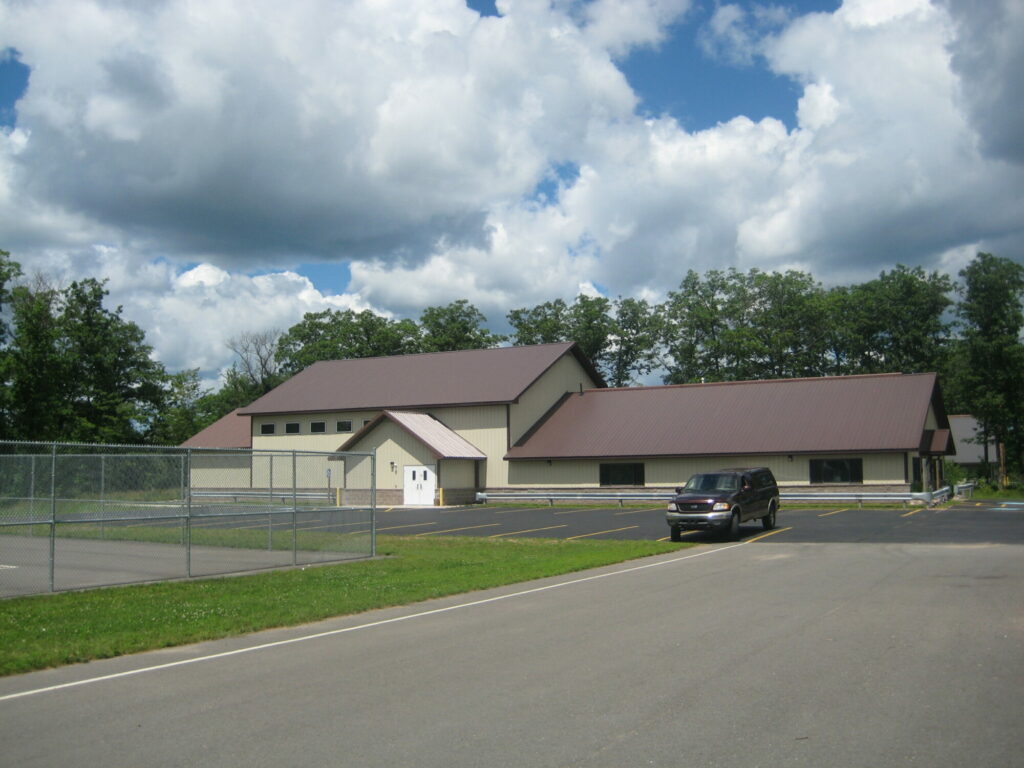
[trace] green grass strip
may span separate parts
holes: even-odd
[[[380,536],[377,543],[381,558],[343,564],[267,572],[246,576],[130,586],[0,600],[0,676],[287,626],[582,570],[671,551],[690,545],[654,541],[515,539],[489,540],[465,537],[427,539]]]

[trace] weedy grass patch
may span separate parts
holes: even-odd
[[[652,541],[520,539],[487,540],[460,536],[432,539],[379,536],[377,559],[223,578],[137,585],[0,600],[0,676],[311,622],[328,618],[573,572],[671,551],[692,545]]]

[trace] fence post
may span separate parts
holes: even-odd
[[[376,449],[370,454],[371,466],[370,509],[371,521],[371,557],[376,556],[376,520],[375,516],[376,504]]]
[[[292,542],[293,566],[297,564],[297,452],[293,450],[292,456]]]
[[[270,506],[273,507],[273,495],[274,483],[273,479],[274,459],[275,454],[271,453],[268,457],[269,465],[268,493]],[[268,540],[267,547],[268,551],[272,551],[272,516],[268,513]]]
[[[191,494],[191,460],[192,448],[187,448],[184,460],[185,468],[185,476],[189,479],[184,487],[184,491],[186,515],[184,531],[186,550],[186,573],[188,577],[192,577],[191,564],[191,519],[192,515]]]
[[[49,571],[50,591],[55,592],[55,549],[56,527],[56,464],[57,446],[55,442],[51,446],[50,520],[49,565]]]
[[[30,517],[35,522],[36,479],[36,456],[34,452],[30,457]],[[29,529],[33,536],[35,526],[31,526]]]
[[[100,453],[100,491],[101,539],[105,539],[105,513],[106,509],[105,492],[105,454]]]

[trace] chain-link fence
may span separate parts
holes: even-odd
[[[147,581],[204,576],[368,557],[375,555],[375,456],[370,453],[201,449],[14,442],[0,442],[0,597]]]

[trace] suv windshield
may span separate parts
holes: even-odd
[[[699,474],[691,477],[684,486],[685,490],[706,492],[713,491],[734,491],[739,489],[739,476],[732,474]]]

